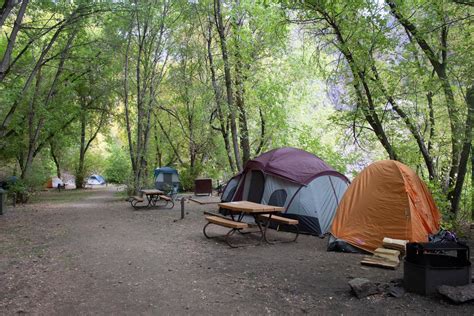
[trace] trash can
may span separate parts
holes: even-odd
[[[4,215],[3,214],[6,209],[6,203],[7,191],[6,191],[1,188],[0,189],[0,215]]]
[[[208,178],[203,178],[199,179],[195,179],[195,195],[212,195],[212,179]]]

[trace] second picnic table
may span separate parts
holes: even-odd
[[[142,189],[141,192],[146,196],[148,203],[147,207],[148,206],[155,206],[157,201],[159,200],[160,195],[163,195],[164,193],[163,191],[156,189]]]

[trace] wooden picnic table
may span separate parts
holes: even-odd
[[[133,208],[137,210],[139,209],[155,207],[164,208],[174,208],[174,198],[167,196],[163,191],[156,189],[140,189],[141,195],[139,196],[135,196],[129,197],[128,201],[130,202]],[[145,202],[145,197],[148,204],[144,205],[141,203]]]
[[[159,197],[164,194],[164,192],[160,190],[156,189],[144,189],[140,190],[146,198],[148,202],[147,207],[157,206],[156,205],[157,201],[161,198]]]
[[[225,237],[226,242],[232,247],[235,247],[229,242],[228,238],[236,231],[244,234],[248,232],[242,232],[242,229],[247,228],[251,225],[242,221],[245,215],[251,215],[255,220],[255,222],[259,230],[258,231],[261,235],[260,241],[263,240],[268,243],[271,243],[266,239],[266,234],[272,215],[285,210],[283,207],[261,204],[248,201],[236,201],[232,202],[219,203],[218,207],[231,211],[231,220],[222,216],[207,216],[206,218],[208,222],[203,229],[203,233],[207,238],[211,238],[206,232],[206,228],[210,223],[230,228],[230,230]],[[260,216],[263,215],[267,216],[266,224],[262,225]]]

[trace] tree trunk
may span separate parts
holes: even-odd
[[[47,46],[42,51],[35,65],[18,96],[9,110],[0,127],[0,137],[3,137],[8,126],[10,122],[13,118],[13,116],[22,98],[26,93],[32,83],[37,72],[43,65],[44,59],[56,41],[64,27],[64,24],[56,31],[50,40]],[[1,77],[0,80],[1,83]]]
[[[243,72],[244,69],[243,64],[242,57],[240,53],[240,43],[239,45],[240,38],[235,38],[235,74],[236,100],[236,105],[239,111],[240,144],[242,153],[242,165],[245,165],[250,158],[250,144],[246,110],[245,107],[245,90],[244,86],[245,80],[245,75]],[[234,26],[237,30],[236,34],[239,34],[239,30],[242,28],[243,22],[243,18],[234,14]],[[238,9],[240,6],[240,1],[236,0],[235,4]]]
[[[429,126],[430,130],[429,133],[428,148],[428,152],[431,153],[432,147],[432,141],[434,137],[435,133],[435,121],[433,103],[432,96],[433,98],[433,94],[430,90],[427,94],[427,102],[429,110]]]
[[[83,107],[80,117],[80,142],[79,157],[78,166],[76,170],[76,188],[79,189],[83,188],[84,178],[85,178],[84,169],[85,152],[86,142],[85,137],[86,139],[86,113],[84,108]],[[81,103],[86,101],[83,100]]]
[[[183,162],[181,158],[178,150],[176,147],[175,143],[171,138],[164,128],[160,121],[159,120],[155,121],[157,122],[171,147],[176,157],[180,164],[183,164]]]
[[[463,147],[462,148],[458,171],[455,186],[450,192],[448,196],[451,203],[451,212],[456,215],[458,213],[460,200],[461,200],[462,189],[464,182],[465,177],[467,170],[468,161],[472,144],[474,121],[474,86],[471,86],[467,92],[466,98],[466,102],[468,110],[468,114],[466,118]]]
[[[61,176],[60,162],[59,158],[56,154],[56,149],[52,142],[51,144],[50,142],[50,150],[51,156],[55,165],[56,169],[56,173],[57,177],[61,179],[62,174]]]
[[[366,120],[372,128],[377,138],[388,154],[390,159],[394,160],[398,160],[398,157],[386,134],[381,122],[376,112],[371,90],[367,82],[367,79],[364,71],[360,70],[347,43],[344,38],[338,24],[323,8],[316,6],[315,8],[323,17],[328,24],[333,30],[339,43],[338,48],[345,58],[351,70],[353,77],[353,87],[354,87],[359,107],[362,111]]]
[[[28,151],[21,177],[23,179],[27,178],[30,167],[37,152],[37,144],[46,119],[44,113],[39,116],[36,128],[33,127],[35,118],[37,113],[36,112],[35,105],[38,98],[40,98],[39,92],[42,79],[41,72],[42,64],[38,69],[37,74],[36,85],[34,94],[30,103],[29,116],[28,122],[29,126],[29,135]],[[68,53],[77,32],[72,32],[69,37],[65,47],[61,53],[61,57],[52,83],[50,87],[47,95],[43,103],[43,107],[48,111],[48,106],[52,99],[56,90],[62,73],[64,68],[64,64],[68,56]]]
[[[156,155],[155,166],[158,167],[162,167],[162,151],[160,145],[158,134],[157,126],[156,121],[157,123],[157,116],[154,112],[154,122],[153,126],[154,134],[155,145]]]
[[[210,70],[211,72],[211,80],[215,98],[216,104],[216,108],[218,116],[220,126],[220,130],[223,138],[229,165],[231,169],[232,173],[235,173],[236,169],[232,156],[228,130],[227,125],[227,120],[223,114],[221,102],[222,98],[218,84],[212,51],[212,31],[210,17],[209,20],[207,42],[207,50]]]
[[[457,141],[462,134],[462,124],[460,120],[460,114],[454,98],[454,94],[451,87],[447,73],[446,55],[447,49],[447,31],[446,27],[442,28],[441,44],[442,50],[442,61],[440,62],[437,55],[433,49],[423,37],[415,25],[408,20],[400,11],[398,7],[394,1],[386,0],[392,14],[405,29],[407,33],[410,33],[414,38],[432,66],[434,71],[440,80],[445,97],[446,106],[450,120],[451,136],[451,145],[452,149],[451,156],[451,166],[449,174],[448,190],[457,182],[456,175],[459,174],[458,169],[460,166],[460,155],[462,148],[462,143]],[[449,192],[448,197],[451,201],[451,192]],[[454,210],[453,205],[450,209]]]
[[[227,97],[227,101],[230,113],[230,120],[232,140],[233,147],[236,165],[240,172],[242,168],[239,145],[238,142],[238,132],[237,127],[235,110],[233,96],[233,92],[231,75],[230,68],[230,62],[228,57],[228,53],[226,41],[225,27],[223,22],[221,10],[221,0],[214,0],[214,6],[215,20],[219,36],[221,50],[224,66],[224,74],[226,89]]]
[[[22,159],[21,174],[21,179],[27,179],[29,170],[31,164],[33,160],[33,154],[35,149],[37,138],[39,134],[39,128],[35,129],[35,121],[37,112],[36,109],[37,100],[40,98],[39,93],[42,80],[42,76],[41,67],[37,71],[35,87],[33,94],[29,103],[28,114],[28,147],[25,159]]]
[[[130,48],[131,42],[132,26],[130,26],[128,35],[126,53],[125,52],[124,71],[123,83],[124,93],[124,101],[125,117],[127,137],[129,147],[129,151],[132,169],[134,175],[136,171],[136,166],[135,159],[133,142],[132,137],[132,133],[130,120],[129,99],[129,83],[128,85],[129,68]]]
[[[380,77],[374,61],[370,61],[373,63],[372,68],[375,77],[374,79],[387,100],[392,106],[393,110],[402,118],[405,124],[411,133],[416,142],[424,160],[426,166],[428,170],[430,180],[433,180],[437,178],[436,171],[434,165],[433,160],[422,136],[417,126],[405,112],[398,105],[394,99],[392,95],[389,94],[382,81]],[[430,111],[430,124],[432,116],[431,118],[432,113]],[[433,125],[434,127],[434,117],[433,119]]]
[[[0,28],[2,27],[5,21],[9,15],[11,11],[14,6],[14,0],[5,0],[4,3],[0,9]]]
[[[82,98],[80,120],[81,126],[80,143],[80,147],[78,168],[76,172],[76,188],[82,188],[85,176],[85,160],[86,154],[92,143],[96,138],[106,120],[108,113],[107,109],[103,109],[101,115],[99,122],[94,132],[90,136],[86,143],[86,131],[88,123],[88,119],[87,106],[88,104],[84,98]]]
[[[471,143],[471,220],[474,221],[474,144]]]
[[[16,42],[16,38],[18,33],[20,29],[24,14],[26,10],[26,7],[29,1],[30,0],[23,0],[19,9],[16,20],[15,20],[13,28],[8,39],[8,43],[2,59],[0,62],[0,83],[5,77],[5,73],[9,66],[12,52],[13,52],[13,48]],[[3,13],[2,18],[3,20]],[[5,1],[8,2],[10,1]]]
[[[260,125],[260,139],[259,144],[256,150],[256,155],[259,155],[263,148],[265,140],[266,130],[265,128],[266,124],[262,109],[259,106]]]
[[[242,71],[242,64],[240,58],[241,58],[237,52],[236,56],[236,60],[237,58],[235,69],[236,73],[236,77],[235,81],[236,85],[236,104],[239,111],[240,142],[242,153],[242,163],[244,166],[250,158],[250,144],[248,127],[247,122],[247,118],[244,99],[245,95],[244,85]],[[237,46],[237,50],[239,49]]]

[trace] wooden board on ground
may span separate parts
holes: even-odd
[[[406,240],[394,239],[385,237],[383,240],[383,247],[386,248],[398,250],[403,254],[406,252],[406,245],[408,242],[408,240]]]
[[[207,204],[216,204],[221,202],[221,201],[219,197],[211,196],[195,196],[189,199],[190,200],[197,203],[202,205]]]
[[[377,248],[374,253],[374,256],[385,258],[399,263],[400,251],[391,249],[381,248]]]
[[[369,257],[364,257],[364,258],[361,262],[362,265],[373,266],[391,269],[395,269],[399,266],[399,262],[395,262],[391,260],[384,258],[373,256]]]

